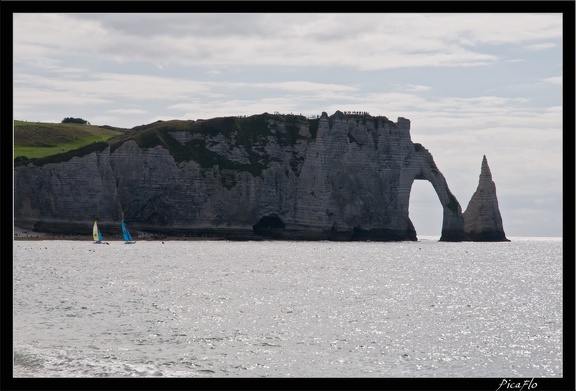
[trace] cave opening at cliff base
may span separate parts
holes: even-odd
[[[277,236],[285,229],[286,225],[276,214],[272,214],[267,216],[263,216],[253,227],[254,234],[261,236],[265,236],[272,237]]]

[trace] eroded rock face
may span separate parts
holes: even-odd
[[[317,119],[297,123],[284,121],[275,116],[267,116],[263,132],[246,134],[244,121],[225,119],[224,124],[240,123],[242,130],[205,133],[189,130],[179,125],[162,132],[162,142],[150,147],[141,147],[135,138],[66,162],[37,164],[14,167],[14,207],[15,225],[46,232],[90,233],[93,220],[98,219],[102,232],[120,232],[119,222],[124,218],[133,231],[189,235],[214,235],[228,237],[244,237],[256,234],[283,239],[380,240],[416,240],[417,236],[408,214],[410,192],[414,180],[427,180],[432,183],[444,211],[441,241],[459,241],[464,239],[464,220],[460,206],[428,151],[422,146],[411,141],[409,119],[399,118],[396,123],[380,116],[352,115],[337,112],[329,117],[325,112]],[[192,158],[182,158],[188,152]]]
[[[484,154],[482,163],[478,186],[469,203],[463,215],[464,219],[464,234],[465,240],[472,241],[509,241],[505,235],[501,215],[499,209],[495,184],[492,179],[492,175]]]

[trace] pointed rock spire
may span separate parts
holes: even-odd
[[[482,163],[478,186],[476,191],[473,195],[463,215],[464,219],[464,230],[465,240],[474,241],[509,241],[506,237],[503,228],[501,215],[499,210],[495,184],[492,179],[492,175],[485,155],[484,154]]]
[[[486,155],[483,155],[483,159],[481,168],[480,181],[484,180],[482,179],[492,181],[492,175],[489,167],[487,162]]]

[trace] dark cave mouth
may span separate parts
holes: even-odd
[[[272,214],[267,216],[263,216],[253,227],[254,234],[262,236],[273,236],[278,234],[286,228],[286,224],[275,214]]]

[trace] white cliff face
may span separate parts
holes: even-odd
[[[15,223],[21,227],[56,233],[63,231],[76,233],[86,229],[86,225],[93,224],[94,220],[117,221],[121,216],[120,202],[117,192],[115,175],[110,166],[110,149],[108,148],[103,152],[99,153],[95,152],[83,157],[74,157],[67,161],[37,167],[33,165],[14,167],[14,203]],[[101,221],[101,229],[106,227],[108,223]]]
[[[464,223],[460,206],[428,151],[411,140],[409,119],[399,118],[396,124],[384,117],[349,115],[338,112],[329,117],[325,112],[319,119],[294,124],[272,117],[266,119],[264,131],[249,133],[246,123],[239,120],[239,129],[203,133],[185,128],[170,128],[162,135],[162,143],[144,149],[133,138],[106,150],[74,158],[67,162],[15,167],[15,224],[35,229],[49,221],[51,229],[64,229],[82,224],[91,229],[91,220],[98,218],[100,224],[115,224],[123,218],[135,229],[155,232],[191,234],[205,233],[243,235],[251,234],[255,224],[267,231],[263,220],[275,222],[269,227],[278,237],[302,239],[379,240],[416,240],[416,233],[408,216],[410,190],[414,180],[430,180],[439,198],[439,207],[444,209],[442,241],[463,241]],[[187,152],[194,158],[175,158]]]
[[[475,241],[508,241],[504,232],[501,215],[499,210],[495,184],[492,179],[492,175],[485,156],[483,156],[482,166],[477,189],[473,195],[463,215],[464,219],[464,231],[466,240]]]

